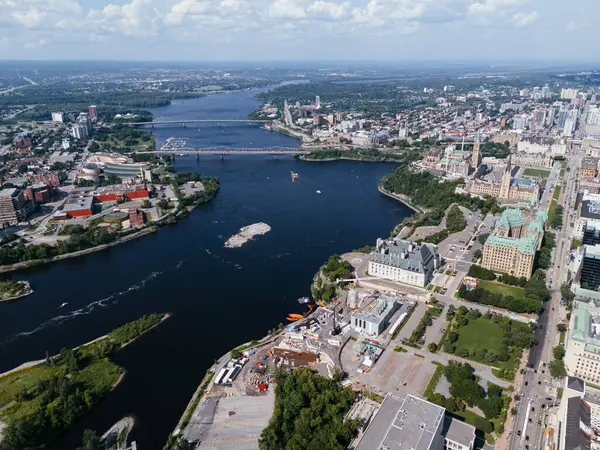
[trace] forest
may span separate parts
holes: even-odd
[[[358,425],[358,420],[343,420],[354,402],[356,394],[352,390],[342,387],[338,381],[322,377],[314,373],[308,368],[300,368],[288,374],[281,372],[276,375],[275,404],[274,412],[267,427],[263,430],[259,443],[259,450],[295,450],[299,449],[316,450],[345,450],[355,435]]]

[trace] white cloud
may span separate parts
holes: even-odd
[[[521,12],[514,14],[511,21],[514,26],[518,28],[524,27],[530,24],[536,20],[540,16],[536,11],[532,11],[528,13]]]
[[[28,55],[51,57],[53,49],[60,49],[59,58],[75,56],[70,49],[88,46],[96,50],[91,54],[126,54],[128,58],[139,57],[134,38],[155,36],[154,42],[167,53],[164,58],[185,56],[184,48],[193,49],[188,55],[225,54],[232,58],[273,57],[325,57],[332,53],[350,58],[375,57],[381,58],[420,57],[424,55],[446,59],[467,42],[471,43],[469,55],[487,58],[486,48],[498,39],[512,39],[506,32],[514,27],[523,29],[522,33],[531,33],[526,28],[538,19],[540,9],[526,6],[545,4],[544,0],[0,0],[0,40],[10,52],[3,50],[2,55],[18,56],[26,43],[33,49]],[[600,15],[600,0],[577,0],[586,4],[586,16],[566,5],[544,7],[544,29],[593,29]],[[585,33],[568,33],[574,42],[584,37]],[[592,55],[598,52],[598,44],[588,43]],[[47,54],[35,52],[42,40]],[[326,48],[317,44],[329,39],[332,44]],[[403,49],[397,52],[394,44],[400,42]],[[197,41],[206,44],[198,51]],[[116,46],[116,41],[130,44]],[[544,54],[551,54],[555,50],[550,49]],[[552,48],[561,47],[561,41]]]
[[[527,3],[527,0],[480,0],[476,2],[469,5],[469,12],[477,14],[489,14],[504,10],[515,6],[519,6]]]
[[[306,9],[306,2],[302,0],[274,0],[268,9],[267,15],[271,18],[280,19],[303,19],[307,17]]]
[[[319,16],[329,18],[336,20],[340,20],[349,17],[351,4],[349,1],[342,3],[338,3],[327,1],[320,1],[316,1],[308,7],[308,12],[312,15],[319,17]]]
[[[123,5],[108,4],[101,10],[91,10],[88,14],[85,26],[97,28],[113,33],[117,32],[124,35],[148,35],[156,33],[158,21],[161,17],[159,10],[153,6],[152,0],[131,0],[131,2]]]
[[[11,17],[17,22],[27,28],[33,28],[37,27],[42,23],[43,23],[47,15],[34,7],[29,7],[28,11],[16,11],[11,14]]]

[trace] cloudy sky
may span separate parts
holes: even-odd
[[[81,59],[172,60],[373,60],[551,60],[562,61],[575,60],[596,61],[600,60],[600,0],[0,0],[0,59]]]

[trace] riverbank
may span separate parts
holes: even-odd
[[[117,237],[113,240],[107,243],[92,247],[43,259],[29,260],[8,265],[0,266],[0,273],[5,273],[63,260],[77,257],[104,250],[133,240],[158,231],[162,226],[175,224],[181,220],[199,206],[208,202],[214,199],[220,189],[220,184],[218,180],[209,177],[202,181],[206,188],[198,194],[191,196],[183,197],[179,199],[180,205],[178,209],[171,211],[160,218],[145,225],[137,231]]]
[[[124,375],[124,369],[111,361],[110,356],[131,343],[154,328],[168,318],[170,314],[151,314],[117,328],[106,335],[74,349],[64,349],[57,355],[23,365],[28,367],[10,371],[0,377],[0,405],[3,433],[2,438],[7,440],[15,448],[46,445],[53,442],[97,403],[117,387]],[[40,404],[41,397],[45,399],[45,407]],[[58,386],[61,386],[59,395]]]
[[[0,266],[0,273],[5,273],[19,270],[31,267],[63,260],[77,257],[96,252],[101,251],[155,232],[158,231],[159,227],[153,224],[152,226],[125,236],[116,238],[115,240],[108,243],[71,253],[55,256],[50,258],[35,260],[31,260],[3,266]]]
[[[378,186],[378,191],[383,194],[402,203],[417,213],[423,213],[424,211],[422,208],[412,202],[411,200],[404,196],[387,191],[380,183]]]
[[[382,150],[371,148],[365,149],[349,149],[345,150],[331,149],[324,149],[314,150],[307,154],[297,156],[300,160],[307,161],[328,162],[342,160],[364,162],[372,162],[399,163],[404,161],[404,156],[402,153],[386,150]]]

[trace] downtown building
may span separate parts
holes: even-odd
[[[417,244],[411,241],[396,238],[386,240],[378,239],[375,250],[370,255],[368,267],[368,275],[419,287],[425,287],[431,280],[435,272],[440,266],[440,258],[437,246],[432,244]]]
[[[592,383],[600,383],[600,245],[583,245],[576,251],[572,266],[573,279],[571,288],[575,296],[566,343],[565,366],[568,374]]]
[[[27,217],[34,209],[34,204],[26,200],[22,191],[17,188],[5,188],[0,191],[0,227],[4,228],[8,226],[15,226],[20,222],[24,221]]]
[[[489,270],[505,273],[518,277],[530,278],[532,274],[536,252],[540,249],[544,233],[544,226],[547,215],[543,212],[538,212],[534,216],[533,212],[524,213],[515,209],[506,209],[502,214],[501,219],[497,222],[493,233],[489,236],[484,245],[481,266]]]
[[[580,378],[588,382],[595,383],[600,383],[600,300],[593,300],[581,301],[577,299],[573,302],[569,331],[567,335],[566,350],[564,361],[568,375]]]
[[[537,180],[514,178],[512,176],[512,155],[509,155],[503,174],[499,182],[495,180],[489,181],[479,178],[474,181],[471,188],[471,193],[476,195],[483,196],[488,195],[503,200],[532,201],[538,203],[540,192],[540,186]]]
[[[358,444],[354,446],[355,450],[388,450],[395,449],[418,450],[473,450],[475,441],[475,427],[445,415],[445,408],[411,395],[401,396],[396,392],[386,396],[367,427]]]
[[[557,416],[557,427],[552,440],[556,449],[573,450],[596,450],[600,449],[600,404],[600,391],[591,387],[581,378],[567,376],[565,382],[563,392]],[[550,440],[547,447],[550,447]]]

